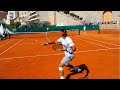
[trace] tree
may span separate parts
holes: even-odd
[[[17,29],[21,24],[20,22],[15,22],[14,25]]]

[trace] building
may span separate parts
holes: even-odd
[[[7,15],[5,16],[7,17],[5,21],[7,25],[8,24],[13,24],[18,17],[18,11],[8,11]]]
[[[12,20],[16,19],[17,17],[18,19],[18,11],[8,11],[7,18],[7,19]]]
[[[41,24],[40,26],[44,24],[44,23],[49,24],[48,19],[48,13],[47,12],[49,11],[19,11],[19,16],[21,23],[25,23],[23,24],[28,23],[38,23],[38,21],[40,25]]]
[[[29,11],[19,11],[19,17],[22,18],[27,18],[29,15]]]
[[[69,11],[69,13],[65,13],[62,11],[19,11],[19,18],[23,19],[21,20],[23,21],[34,22],[38,21],[39,22],[44,22],[46,21],[51,22],[51,25],[57,25],[62,23],[64,25],[77,25],[81,24],[85,21],[86,23],[107,22],[116,22],[120,21],[120,11]],[[71,13],[77,15],[77,17],[81,18],[82,19],[78,19],[73,16],[70,15]]]
[[[7,19],[6,14],[7,16],[7,12],[1,11],[0,12],[0,21],[4,21],[2,20]]]
[[[82,19],[87,22],[106,22],[117,21],[117,20],[120,15],[120,11],[69,11],[76,14],[84,18]]]

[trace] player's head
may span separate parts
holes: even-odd
[[[67,31],[65,29],[61,29],[61,35],[64,37],[68,36],[67,35]]]

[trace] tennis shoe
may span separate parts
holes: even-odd
[[[74,70],[78,72],[82,71],[81,70],[80,68],[76,67],[74,67]]]

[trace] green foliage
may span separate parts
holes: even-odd
[[[14,27],[18,28],[21,24],[20,22],[15,22],[14,25]]]
[[[10,25],[5,23],[2,23],[3,27],[9,29],[11,31],[13,31],[18,28],[21,24],[20,22],[15,22],[15,23]]]
[[[47,21],[42,21],[44,22],[28,22],[27,21],[26,26],[31,28],[38,27],[46,27],[51,25],[51,23]]]

